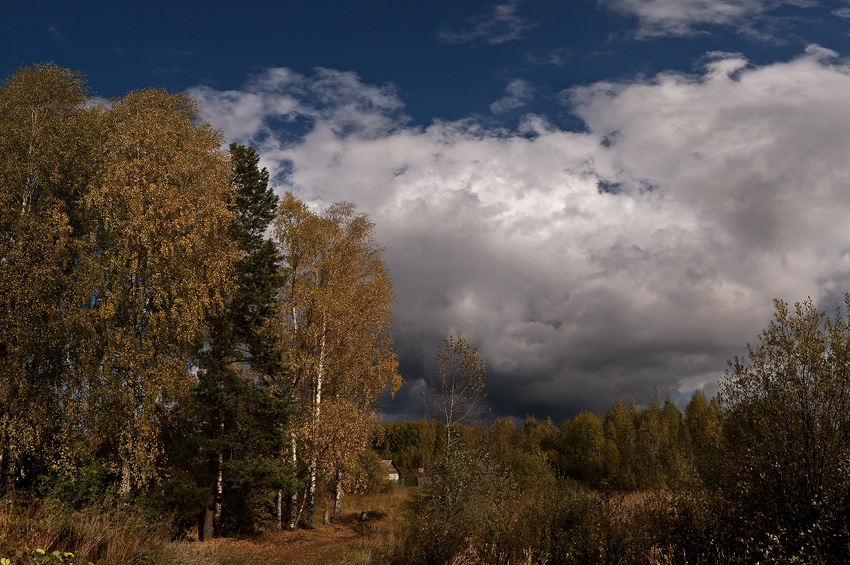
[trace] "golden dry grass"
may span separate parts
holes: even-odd
[[[256,564],[261,565],[285,564],[302,565],[347,564],[353,565],[371,563],[376,554],[397,538],[401,531],[405,504],[415,494],[414,489],[396,489],[386,493],[350,496],[345,499],[343,520],[326,525],[319,523],[313,530],[281,531],[267,532],[255,538],[222,538],[206,542],[183,542],[171,544],[161,556],[163,562],[178,563],[189,565],[208,565],[219,564],[240,565]],[[327,506],[320,502],[317,506],[317,516],[321,518]],[[368,519],[363,523],[359,519],[362,512],[366,512]]]
[[[17,561],[27,562],[36,549],[74,553],[78,562],[115,563],[127,563],[136,561],[146,554],[152,555],[168,538],[168,527],[167,523],[153,524],[146,522],[140,514],[121,507],[105,503],[79,511],[72,510],[60,502],[48,499],[22,499],[12,496],[0,499],[0,557],[13,557],[19,553]]]

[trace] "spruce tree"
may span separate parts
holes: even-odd
[[[234,207],[236,218],[230,235],[242,255],[237,264],[234,285],[228,301],[222,309],[209,315],[210,336],[201,348],[196,396],[200,419],[205,468],[200,475],[208,487],[203,518],[202,538],[209,539],[224,521],[235,529],[253,529],[261,513],[257,506],[269,502],[273,492],[289,490],[290,477],[280,462],[284,439],[283,431],[289,411],[288,392],[275,386],[277,375],[283,370],[278,349],[266,330],[275,294],[282,284],[278,266],[278,253],[273,243],[265,238],[266,229],[274,217],[278,198],[268,186],[268,172],[258,167],[259,157],[253,148],[231,144],[230,150],[233,163]],[[232,510],[222,514],[224,500],[231,501]]]

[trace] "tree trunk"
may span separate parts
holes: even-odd
[[[315,397],[313,415],[313,427],[312,434],[314,439],[312,448],[313,452],[310,459],[307,507],[307,521],[306,525],[307,529],[313,529],[314,525],[315,507],[315,501],[317,486],[318,451],[317,442],[319,435],[319,428],[321,420],[321,411],[322,389],[324,373],[324,362],[326,350],[326,321],[323,314],[323,319],[315,392]]]
[[[315,500],[317,483],[317,463],[314,457],[310,463],[310,468],[308,489],[307,498],[307,510],[306,529],[314,529]]]
[[[223,453],[219,452],[217,459],[216,489],[214,522],[216,530],[220,528],[222,510],[223,490]]]
[[[125,461],[122,464],[122,476],[121,480],[120,493],[123,495],[129,495],[131,490],[132,478],[132,473],[130,467],[129,462]]]
[[[293,531],[296,529],[299,515],[298,506],[298,495],[297,491],[294,491],[291,496],[290,503],[289,531]],[[292,433],[291,440],[292,463],[293,469],[297,469],[297,445],[295,435]]]
[[[300,513],[298,509],[298,493],[295,489],[290,498],[290,514],[288,527],[289,531],[295,531]],[[297,471],[297,444],[294,432],[294,429],[290,436],[291,446],[291,460],[293,472]],[[297,312],[294,304],[292,308],[293,331],[293,335],[298,334],[298,323]],[[292,384],[294,389],[296,383],[294,375]],[[281,500],[281,508],[282,506],[282,493],[278,492]],[[279,517],[279,525],[278,529],[281,529],[280,523],[281,521]]]
[[[282,490],[278,490],[276,498],[276,518],[277,530],[280,531],[282,530],[282,516],[283,504],[282,500],[283,496]]]
[[[16,457],[16,451],[14,447],[10,447],[7,454],[6,481],[8,489],[15,490],[16,486],[16,471],[17,473],[16,464],[17,464]]]
[[[339,468],[336,470],[335,485],[335,498],[333,514],[333,520],[336,522],[342,518],[342,499],[343,495],[342,488],[342,472]]]
[[[210,453],[208,456],[208,468],[211,478],[207,492],[204,510],[203,527],[201,534],[201,540],[213,540],[215,533],[215,527],[219,524],[221,509],[220,498],[222,491],[222,471],[223,455],[220,451],[219,453]]]
[[[207,499],[205,507],[204,516],[203,529],[201,537],[202,541],[211,541],[214,537],[214,512],[215,498],[212,489],[210,489],[207,495]]]
[[[15,485],[14,452],[11,447],[0,450],[0,490],[14,490]]]

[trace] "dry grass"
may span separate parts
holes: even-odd
[[[286,563],[296,565],[321,565],[332,563],[355,565],[363,565],[377,561],[387,546],[397,540],[403,525],[404,504],[415,494],[413,489],[396,489],[386,493],[363,495],[351,495],[345,499],[343,520],[326,525],[320,523],[312,530],[285,531],[281,532],[273,531],[254,538],[223,538],[205,542],[183,542],[171,544],[160,556],[161,562],[189,565],[211,565],[215,564],[244,565],[252,564],[269,565]],[[316,514],[320,522],[325,509],[330,509],[330,503],[317,503]],[[366,512],[368,519],[364,522],[360,521],[361,512]]]
[[[20,561],[27,561],[36,549],[74,553],[78,562],[113,563],[128,563],[137,561],[147,554],[152,559],[168,539],[168,524],[150,524],[137,512],[107,503],[103,503],[80,511],[74,511],[56,500],[20,499],[12,496],[0,500],[0,556],[5,557],[18,555]]]

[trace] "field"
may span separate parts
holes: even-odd
[[[187,565],[251,564],[270,565],[275,564],[316,565],[328,563],[369,564],[374,553],[399,535],[402,525],[405,503],[417,494],[415,489],[397,489],[386,493],[365,495],[351,495],[345,498],[343,519],[337,522],[325,525],[320,522],[314,530],[270,531],[255,537],[238,538],[226,537],[206,542],[194,540],[168,541],[167,528],[145,526],[139,519],[108,509],[74,514],[57,504],[34,503],[21,505],[21,501],[6,500],[0,512],[0,557],[10,557],[13,564],[37,562],[36,548],[76,552],[80,564],[92,559],[98,563],[123,563],[142,552],[142,563],[159,563]],[[322,516],[325,507],[318,507],[317,515]],[[367,514],[365,522],[360,519],[363,511]]]
[[[364,495],[350,495],[345,499],[343,520],[326,525],[319,523],[314,530],[278,531],[267,532],[255,538],[222,538],[207,542],[188,541],[176,542],[165,547],[159,558],[164,562],[179,563],[188,565],[247,564],[270,565],[274,564],[317,565],[330,563],[363,564],[371,562],[374,552],[388,544],[401,532],[405,501],[416,495],[415,489],[397,489],[387,493]],[[368,517],[364,522],[359,519],[364,511]],[[316,513],[320,516],[324,513],[324,507],[320,507]]]

